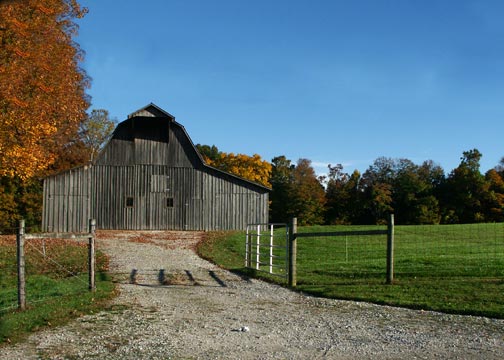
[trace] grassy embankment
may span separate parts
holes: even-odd
[[[299,238],[297,254],[297,290],[323,297],[363,301],[419,309],[440,311],[450,313],[479,315],[504,319],[504,224],[475,224],[470,225],[412,226],[395,226],[395,280],[393,285],[386,285],[386,235],[363,236]],[[259,277],[284,285],[284,279],[244,268],[245,236],[243,232],[215,234],[199,247],[200,254],[225,268]],[[326,226],[322,227],[301,227],[298,232],[311,232],[373,229],[384,228],[369,226]],[[267,262],[270,257],[261,254],[261,262]],[[275,249],[275,255],[283,255],[281,249]],[[277,235],[281,239],[285,230],[280,230]],[[275,240],[277,244],[285,244],[284,240]],[[267,266],[261,266],[261,270],[267,270]],[[276,263],[282,263],[275,258]]]
[[[16,309],[17,302],[16,244],[14,236],[1,236],[0,244],[0,345],[19,341],[30,333],[39,329],[63,324],[71,319],[100,310],[105,302],[114,295],[114,286],[107,275],[108,259],[98,251],[96,261],[97,270],[96,277],[96,292],[88,291],[87,250],[86,244],[62,240],[46,240],[45,249],[46,256],[43,255],[42,240],[29,240],[25,243],[26,263],[26,286],[27,310],[22,312]]]

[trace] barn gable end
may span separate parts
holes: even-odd
[[[128,115],[128,119],[133,117],[140,116],[155,117],[168,118],[172,120],[172,121],[175,120],[175,117],[164,110],[160,108],[156,105],[152,103],[150,103],[150,104]]]
[[[50,177],[45,179],[44,192],[43,228],[47,231],[84,231],[88,218],[95,218],[99,229],[162,229],[189,230],[244,229],[248,223],[267,222],[269,189],[262,186],[208,166],[204,163],[183,126],[176,122],[174,117],[153,103],[131,114],[125,121],[118,125],[110,141],[104,148],[92,166],[86,168],[85,177],[81,168]],[[78,220],[69,220],[77,215]]]

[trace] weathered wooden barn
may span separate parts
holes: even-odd
[[[268,221],[268,208],[269,188],[224,172],[206,165],[183,126],[175,121],[174,117],[153,103],[131,114],[117,126],[112,137],[92,164],[74,169],[44,179],[43,230],[60,232],[87,231],[88,219],[95,218],[99,229],[166,230],[217,230],[244,229],[248,223],[263,223]]]

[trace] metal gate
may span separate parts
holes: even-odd
[[[288,258],[289,250],[289,228],[287,224],[283,223],[260,223],[258,224],[248,224],[246,228],[245,255],[245,266],[248,268],[268,273],[272,275],[288,278],[289,264]]]

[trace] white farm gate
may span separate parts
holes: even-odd
[[[245,266],[253,270],[265,272],[272,275],[283,277],[287,279],[289,271],[289,228],[287,224],[283,223],[261,223],[257,224],[248,224],[246,228],[245,255]]]

